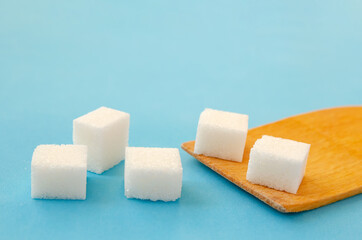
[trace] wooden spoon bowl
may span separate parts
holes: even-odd
[[[202,163],[243,189],[279,211],[287,213],[304,211],[320,207],[362,192],[362,107],[344,107],[322,110],[290,117],[276,122],[250,129],[248,132],[243,161],[239,163],[201,155],[194,154],[194,141],[184,142],[181,147]],[[290,139],[311,144],[305,175],[297,193],[293,194],[250,183],[246,179],[246,174],[250,150],[257,139],[263,135],[268,135]]]

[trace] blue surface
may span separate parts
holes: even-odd
[[[250,114],[250,128],[299,113],[334,106],[362,104],[362,5],[361,1],[222,1],[80,1],[0,1],[0,231],[0,239],[76,238],[81,239],[111,238],[118,239],[134,238],[141,239],[223,239],[232,238],[257,239],[357,239],[362,236],[362,208],[360,195],[311,211],[294,214],[281,214],[216,174],[182,151],[181,155],[184,171],[182,199],[171,203],[129,200],[124,197],[123,163],[101,175],[88,173],[87,197],[86,201],[32,200],[30,196],[30,166],[33,149],[39,144],[52,143],[72,143],[72,119],[104,105],[131,113],[130,146],[179,147],[181,143],[195,138],[199,113],[206,107]]]

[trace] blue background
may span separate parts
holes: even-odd
[[[85,239],[105,238],[192,239],[212,238],[279,239],[356,239],[362,236],[362,208],[360,195],[314,210],[295,214],[281,214],[216,174],[181,150],[181,156],[184,169],[182,199],[170,203],[135,200],[127,200],[124,195],[124,162],[101,175],[88,173],[87,197],[86,201],[32,200],[30,196],[30,168],[32,153],[37,144],[72,143],[72,120],[103,105],[131,113],[130,146],[180,147],[180,143],[195,139],[197,123],[200,112],[206,107],[249,114],[249,126],[254,127],[296,114],[329,107],[362,104],[362,1],[255,1],[225,0],[175,1],[165,0],[143,1],[85,1],[80,0],[64,1],[0,1],[0,239],[72,238]]]

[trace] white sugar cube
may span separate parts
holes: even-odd
[[[73,121],[73,144],[82,144],[88,146],[88,171],[94,172],[100,174],[105,171],[118,164],[125,156],[125,147],[128,146],[129,128],[130,115],[127,113],[104,107],[102,107],[78,118]]]
[[[55,199],[86,199],[86,193],[87,161],[87,147],[82,145],[39,145],[34,151],[31,164],[31,194],[32,198]]]
[[[149,199],[153,201],[159,200],[166,201],[174,201],[181,197],[182,179],[182,171],[183,171],[180,157],[179,150],[175,148],[154,148],[132,147],[126,147],[125,174],[124,173],[125,188],[125,194],[127,198]]]
[[[208,156],[234,161],[240,162],[242,161],[246,140],[248,128],[248,115],[241,114],[210,109],[205,109],[201,114],[199,120],[195,144],[194,151],[197,154],[202,154]]]
[[[250,152],[250,156],[246,179],[253,183],[267,186],[279,190],[283,190],[290,193],[297,193],[299,187],[304,175],[310,147],[310,144],[264,135],[262,138],[257,140]]]

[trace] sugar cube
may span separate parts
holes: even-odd
[[[182,179],[182,173],[183,171],[180,157],[179,150],[175,148],[154,148],[132,147],[126,147],[125,172],[124,176],[125,186],[125,196],[128,198],[148,199],[154,201],[160,200],[165,201],[174,201],[181,197]]]
[[[195,154],[202,154],[208,156],[220,158],[227,160],[242,162],[248,128],[248,115],[209,109],[205,109],[201,114],[199,120],[194,150]]]
[[[125,147],[128,146],[129,128],[130,115],[127,113],[104,107],[100,107],[100,108],[78,118],[73,121],[73,144],[82,144],[88,146],[88,171],[100,174],[114,166],[124,159],[125,155]]]
[[[250,156],[246,179],[253,183],[267,186],[279,190],[283,190],[287,192],[296,194],[303,178],[305,172],[308,155],[309,154],[310,144],[264,135],[262,138],[257,140],[250,152]]]
[[[82,145],[39,145],[34,151],[31,164],[31,194],[32,198],[55,199],[86,199],[87,156],[87,147]]]

